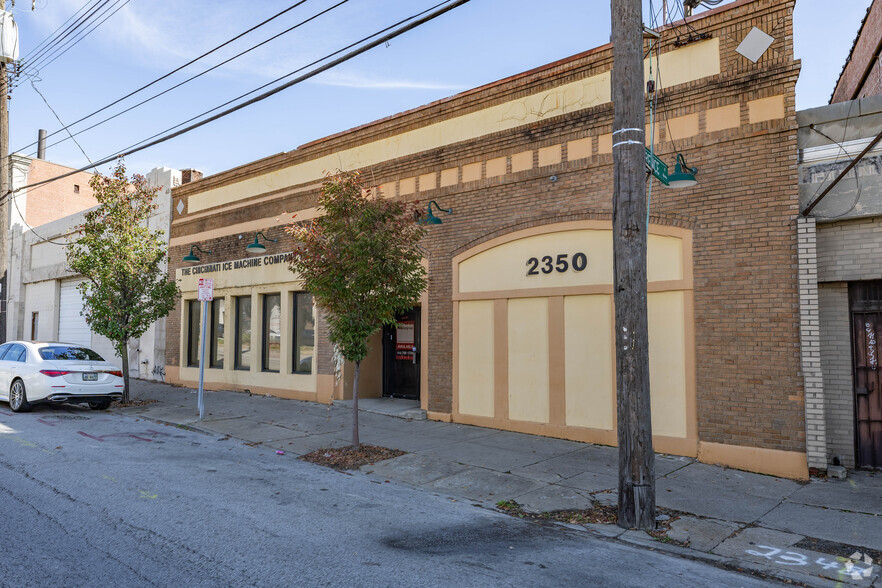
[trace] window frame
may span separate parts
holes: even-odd
[[[209,341],[210,346],[208,351],[209,359],[208,368],[213,369],[224,369],[226,356],[225,349],[227,333],[226,327],[228,322],[225,316],[224,327],[224,342],[222,346],[218,346],[217,327],[219,324],[216,319],[220,316],[226,314],[227,308],[225,297],[221,296],[212,300],[209,311],[210,328]],[[218,359],[218,349],[223,350],[223,355]],[[224,308],[218,311],[222,304]]]
[[[291,321],[292,331],[292,336],[291,340],[292,346],[291,356],[292,364],[291,368],[292,374],[305,375],[310,375],[314,372],[315,354],[315,327],[316,321],[314,300],[310,292],[302,291],[293,291],[292,317]],[[297,326],[298,312],[298,299],[306,295],[309,295],[310,307],[312,312],[313,332],[313,343],[312,347],[313,351],[312,358],[311,367],[309,371],[302,371],[297,369],[300,362],[298,357],[300,348],[298,344],[298,330]]]
[[[241,337],[242,333],[241,327],[241,317],[240,306],[243,301],[247,300],[249,308],[248,319],[248,331],[250,335],[251,341],[249,349],[249,354],[253,351],[253,333],[252,298],[250,294],[239,296],[233,297],[235,310],[234,354],[234,362],[233,366],[234,370],[245,371],[250,371],[254,359],[249,355],[249,361],[247,366],[242,365]]]
[[[281,373],[282,363],[281,348],[282,332],[281,308],[282,310],[282,297],[281,293],[271,293],[262,294],[261,299],[262,326],[261,333],[261,371],[268,373]],[[269,315],[269,306],[267,303],[269,298],[274,298],[277,300],[279,312],[279,344],[278,369],[271,369],[268,367],[269,361],[269,342],[270,336],[269,321],[271,317]]]
[[[200,364],[199,361],[199,339],[201,335],[201,302],[196,299],[190,299],[186,301],[188,306],[187,325],[187,335],[186,366],[198,368]],[[193,333],[194,319],[194,305],[196,309],[195,317],[196,333]],[[194,336],[196,342],[195,351],[193,347],[193,342]],[[190,355],[195,354],[196,358]]]

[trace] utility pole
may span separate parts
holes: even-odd
[[[9,162],[9,127],[8,122],[9,78],[6,63],[0,63],[0,163],[2,163],[2,173],[0,173],[0,273],[0,317],[0,342],[5,342],[7,338],[8,310],[8,289],[10,237],[9,229],[10,221],[10,201],[11,197],[9,182],[10,167]]]
[[[646,250],[647,245],[645,147],[645,110],[643,80],[643,33],[641,0],[610,0],[613,49],[612,96],[614,107],[613,142],[614,182],[613,204],[614,284],[617,396],[617,419],[619,456],[618,523],[622,528],[655,529],[655,487],[654,454],[652,444],[648,344]]]

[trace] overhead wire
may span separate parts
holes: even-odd
[[[111,6],[103,13],[99,17],[103,16],[103,19],[95,23],[88,29],[84,31],[78,36],[70,40],[61,47],[58,48],[50,54],[46,56],[47,61],[42,61],[31,66],[31,73],[38,72],[41,68],[45,68],[78,44],[91,33],[128,4],[130,0],[116,0],[116,3]],[[107,13],[115,7],[114,12]]]
[[[71,137],[84,133],[133,110],[190,82],[260,47],[310,22],[348,2],[350,0],[340,0],[339,2],[312,16],[265,40],[219,63],[133,105],[74,133]],[[65,138],[52,143],[49,148],[69,140]],[[85,117],[76,122],[84,120],[89,117]],[[302,0],[301,4],[306,1]]]
[[[401,20],[380,30],[354,42],[336,51],[292,71],[245,93],[231,99],[221,104],[155,134],[124,149],[123,151],[140,147],[144,143],[182,127],[202,117],[217,111],[259,91],[301,72],[306,69],[327,60],[392,29],[431,11],[453,0],[441,0],[443,1],[421,12]],[[312,72],[287,83],[291,85],[310,78],[324,70]],[[202,122],[194,127],[201,126]],[[222,113],[217,118],[226,114]],[[235,111],[237,107],[229,111]]]
[[[49,103],[45,96],[43,94],[37,87],[34,79],[31,79],[31,85],[36,93],[40,96],[46,105],[62,126],[64,126],[64,124],[55,110]],[[98,171],[94,164],[78,141],[77,141],[71,133],[70,137],[81,151],[84,156],[90,163],[97,173]]]
[[[99,166],[109,163],[120,157],[130,155],[182,135],[258,102],[262,101],[280,92],[315,76],[393,39],[469,2],[471,0],[445,0],[428,9],[406,18],[386,28],[342,49],[314,62],[306,67],[319,63],[347,49],[374,37],[375,39],[331,61],[248,100],[186,127],[151,141],[147,139],[143,142],[98,161],[94,165]],[[88,166],[19,188],[14,191],[26,189],[52,182],[86,170],[92,166]],[[276,80],[277,81],[289,77],[304,68],[299,69]],[[265,87],[264,86],[243,95],[247,96]],[[8,197],[13,191],[1,196],[0,199]],[[223,106],[208,111],[202,115],[212,112]]]
[[[22,59],[28,59],[34,52],[39,50],[48,42],[66,25],[73,19],[92,2],[96,3],[102,0],[86,0],[88,1],[70,17],[51,33],[27,53],[22,56]]]
[[[98,4],[103,0],[88,0],[79,10],[60,26],[51,34],[35,47],[21,57],[22,62],[28,62],[39,57],[47,51],[55,47],[68,35],[82,25],[92,12],[98,8]],[[76,16],[82,11],[88,7],[88,11],[84,15]],[[90,1],[92,5],[89,7]]]
[[[819,215],[825,219],[830,220],[843,217],[852,212],[859,202],[862,194],[863,187],[860,181],[857,169],[854,169],[854,177],[857,190],[856,196],[851,206],[845,211],[837,215]],[[848,151],[842,143],[834,139],[819,129],[813,124],[809,128],[838,146],[840,150],[835,157],[833,164],[834,169],[839,163],[839,158],[842,153],[848,158],[850,164],[854,160],[848,153]],[[851,116],[851,111],[855,101],[852,101],[847,112],[843,132],[843,141],[846,137]],[[814,202],[818,194],[823,188],[828,174],[825,174],[825,178],[807,201],[807,204]]]
[[[29,59],[22,58],[20,67],[28,69],[32,68],[31,64],[39,61],[50,51],[60,46],[65,39],[79,29],[84,26],[94,17],[97,12],[113,0],[103,0],[99,6],[96,2],[84,15],[75,21],[51,43],[38,52]]]
[[[196,62],[210,55],[281,16],[307,2],[309,0],[300,0],[287,8],[277,13],[230,39],[192,59],[182,65],[146,84],[136,89],[87,115],[84,116],[67,126],[73,126],[90,118],[110,108],[182,70]],[[66,129],[59,129],[47,135],[47,139],[61,132]],[[18,151],[23,151],[35,145],[37,142],[32,142]]]

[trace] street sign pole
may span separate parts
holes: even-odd
[[[198,397],[199,420],[204,420],[204,373],[207,337],[208,308],[210,300],[213,300],[213,279],[209,278],[199,279],[197,293],[197,299],[202,302],[200,349],[199,374]]]
[[[206,349],[208,306],[208,301],[202,301],[202,307],[200,353],[199,376],[198,398],[199,420],[203,420],[204,416],[204,373]]]

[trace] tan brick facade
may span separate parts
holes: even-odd
[[[799,69],[792,52],[792,0],[743,0],[698,16],[691,24],[711,39],[677,48],[673,29],[664,31],[660,51],[673,61],[678,50],[718,54],[719,72],[662,89],[658,104],[655,151],[669,163],[679,151],[699,170],[699,185],[691,189],[666,189],[653,180],[650,221],[653,226],[685,229],[691,236],[691,271],[694,341],[689,360],[696,391],[694,414],[698,441],[707,447],[682,452],[762,471],[804,476],[806,443],[803,382],[800,364],[796,217],[798,210],[796,133],[794,88]],[[410,137],[433,124],[452,124],[480,114],[501,112],[493,132],[372,162],[362,170],[389,196],[426,201],[434,199],[455,212],[430,230],[425,244],[429,269],[428,301],[421,306],[431,332],[423,357],[427,359],[428,395],[425,408],[438,419],[453,412],[454,371],[453,258],[487,241],[518,231],[576,221],[611,221],[612,162],[611,143],[613,104],[601,97],[591,102],[591,80],[603,80],[612,64],[611,46],[606,45],[518,76],[343,133],[174,189],[172,207],[183,204],[183,214],[173,213],[169,270],[174,277],[192,243],[212,251],[211,262],[243,258],[244,243],[259,229],[280,242],[267,244],[269,254],[291,250],[281,228],[294,212],[302,219],[314,214],[321,175],[304,173],[297,183],[282,181],[328,155],[356,149],[381,149],[391,138]],[[555,88],[580,83],[587,89],[573,107],[550,112],[529,109],[531,96],[553,95]],[[751,26],[758,26],[778,39],[756,65],[733,51]],[[167,319],[169,379],[180,362],[181,309]],[[317,377],[334,373],[321,322],[317,331]],[[789,466],[763,465],[762,451],[788,456]],[[741,448],[761,457],[729,459],[719,447]],[[527,106],[517,112],[509,106],[520,100]]]

